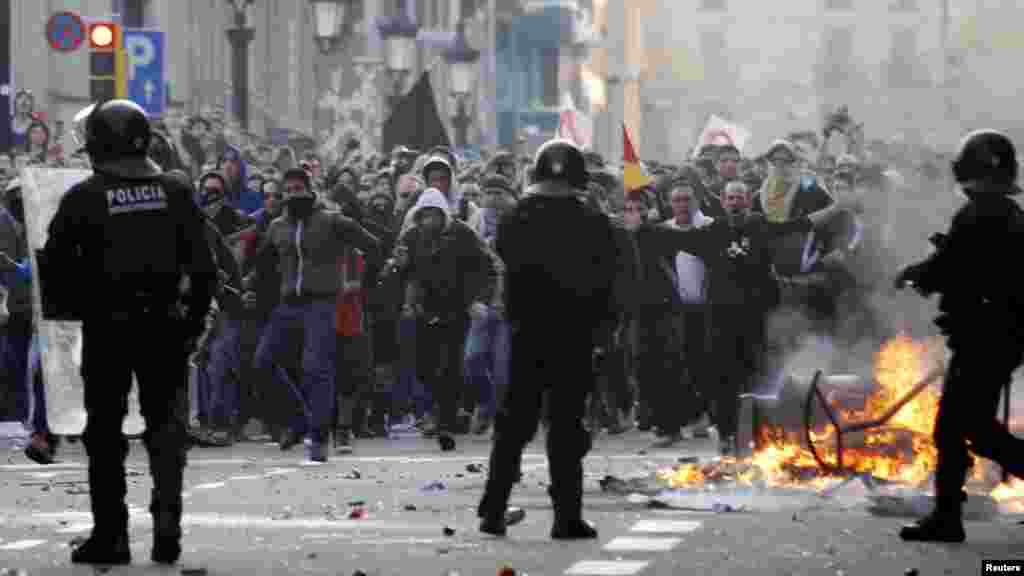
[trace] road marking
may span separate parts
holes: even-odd
[[[46,542],[46,540],[21,540],[0,546],[0,550],[5,551],[15,551],[24,550],[36,547]]]
[[[0,466],[0,471],[36,471],[40,468],[40,464],[12,464]],[[85,464],[74,462],[55,462],[55,463],[47,465],[47,468],[54,469],[84,469],[86,468]]]
[[[269,470],[264,473],[264,476],[286,475],[296,471],[298,469],[292,468],[274,468]]]
[[[237,476],[233,476],[229,478],[230,481],[253,480],[261,479],[265,476],[255,475],[241,475]]]
[[[649,561],[580,561],[571,566],[565,573],[566,576],[631,576],[637,574],[645,569],[649,565]]]
[[[214,528],[288,529],[353,531],[384,530],[401,533],[423,533],[432,535],[438,531],[435,523],[413,523],[376,520],[369,518],[354,520],[343,519],[331,520],[324,518],[298,518],[276,519],[267,517],[246,515],[231,515],[212,513],[185,514],[182,519],[183,526]],[[56,523],[62,521],[74,524],[91,522],[91,513],[82,511],[70,511],[57,513],[38,513],[28,516],[23,513],[13,521],[28,524],[41,522]],[[144,525],[152,521],[148,513],[137,518],[132,521]]]
[[[670,551],[681,543],[681,538],[652,538],[630,537],[617,537],[606,544],[603,549],[610,552],[665,552]]]
[[[205,490],[219,488],[225,486],[227,482],[220,481],[222,482],[216,482],[200,484],[193,487],[192,490]]]
[[[669,533],[678,534],[694,532],[701,526],[702,522],[698,521],[682,521],[653,519],[651,520],[642,520],[636,523],[630,530],[631,532],[648,533]]]
[[[69,534],[80,533],[92,530],[93,524],[91,523],[75,523],[67,526],[56,531],[59,534]]]

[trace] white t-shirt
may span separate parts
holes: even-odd
[[[681,251],[676,254],[675,262],[676,276],[676,284],[682,303],[687,304],[702,304],[706,302],[706,288],[705,284],[706,266],[700,258],[692,254]],[[699,228],[706,226],[714,220],[705,216],[698,210],[693,219],[694,227]],[[673,217],[665,223],[668,227],[677,229],[681,228]]]

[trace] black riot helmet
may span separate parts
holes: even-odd
[[[995,130],[979,130],[970,133],[964,137],[960,144],[955,158],[952,163],[952,171],[957,182],[962,184],[973,180],[988,180],[996,183],[1010,185],[1012,194],[1020,193],[1020,189],[1015,186],[1018,174],[1018,164],[1015,146],[1005,134]]]
[[[108,173],[128,178],[146,177],[160,173],[160,168],[147,157],[152,137],[150,122],[144,110],[136,104],[128,100],[110,100],[95,107],[85,122],[85,147],[96,171]]]
[[[574,188],[579,189],[586,189],[588,182],[585,157],[580,149],[570,141],[562,139],[553,139],[543,144],[538,150],[535,156],[533,170],[533,182],[538,183],[546,181],[564,181]]]

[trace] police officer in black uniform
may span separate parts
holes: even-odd
[[[584,426],[586,397],[594,389],[594,350],[618,320],[613,295],[617,269],[615,233],[608,217],[579,199],[588,184],[582,151],[568,141],[556,140],[546,143],[535,155],[534,182],[516,208],[503,216],[497,229],[496,250],[506,267],[505,310],[512,327],[509,385],[495,421],[494,441],[485,492],[478,508],[481,532],[501,536],[509,523],[506,507],[519,470],[523,450],[536,433],[544,391],[549,391],[550,426],[547,432],[547,450],[551,480],[549,492],[555,510],[551,537],[555,539],[596,539],[597,531],[582,519],[583,459],[591,447],[591,438]]]
[[[1018,269],[1007,261],[990,257],[995,251],[1015,251],[1024,241],[1024,211],[1009,197],[1022,191],[1017,185],[1018,163],[1014,145],[1003,133],[988,130],[969,133],[962,142],[951,169],[968,200],[955,214],[948,234],[932,236],[937,249],[928,259],[905,269],[896,280],[897,287],[911,286],[925,296],[940,294],[938,325],[953,353],[946,372],[934,433],[939,458],[935,478],[936,505],[932,513],[917,523],[903,528],[899,535],[906,541],[962,542],[966,538],[961,518],[962,504],[966,497],[962,490],[968,471],[973,462],[967,450],[998,463],[1005,471],[1024,479],[1024,440],[1014,437],[996,417],[1000,394],[1024,356],[1024,302],[1017,279]]]
[[[66,192],[49,227],[49,237],[39,259],[46,314],[56,318],[82,320],[84,342],[82,372],[87,423],[82,437],[89,460],[88,476],[94,526],[90,538],[72,552],[72,563],[101,564],[130,564],[124,461],[129,447],[122,430],[133,373],[138,382],[141,411],[147,426],[142,438],[149,455],[154,487],[150,509],[154,523],[153,562],[173,565],[180,556],[183,470],[186,462],[186,435],[179,397],[187,392],[183,377],[186,359],[202,327],[216,282],[216,270],[204,234],[204,223],[187,182],[165,174],[147,156],[152,131],[144,110],[130,101],[110,100],[96,107],[86,122],[86,146],[95,174]]]

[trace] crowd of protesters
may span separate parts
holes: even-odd
[[[262,143],[238,142],[219,121],[196,116],[175,134],[159,124],[150,155],[157,163],[194,183],[197,202],[209,219],[211,244],[222,272],[223,288],[191,365],[189,403],[192,438],[199,447],[271,438],[287,451],[304,442],[308,459],[325,460],[331,446],[336,454],[351,453],[354,439],[420,432],[450,450],[459,434],[487,435],[508,380],[510,326],[503,315],[503,265],[493,249],[501,215],[513,207],[530,182],[530,159],[500,149],[468,161],[445,147],[367,154],[357,140],[328,157]],[[645,164],[650,183],[626,190],[620,165],[588,152],[589,185],[580,198],[612,216],[619,232],[618,243],[620,314],[617,327],[601,338],[589,419],[592,432],[654,431],[663,447],[692,436],[717,436],[724,453],[736,450],[737,394],[778,386],[785,358],[810,334],[845,343],[886,338],[891,328],[872,306],[872,298],[888,286],[884,278],[904,262],[893,261],[891,246],[901,241],[897,197],[947,186],[939,156],[891,144],[853,142],[842,154],[806,153],[803,142],[827,142],[834,133],[849,133],[852,122],[845,113],[829,118],[823,135],[794,134],[773,143],[765,153],[746,157],[734,145],[706,145],[680,164]],[[49,142],[49,126],[32,118],[26,96],[19,94],[15,126],[25,153],[3,171],[4,209],[0,211],[0,245],[3,293],[3,405],[10,418],[30,423],[29,456],[42,463],[52,460],[55,439],[48,431],[38,349],[33,343],[30,273],[20,264],[28,254],[17,168],[28,162],[75,168],[82,159]]]

